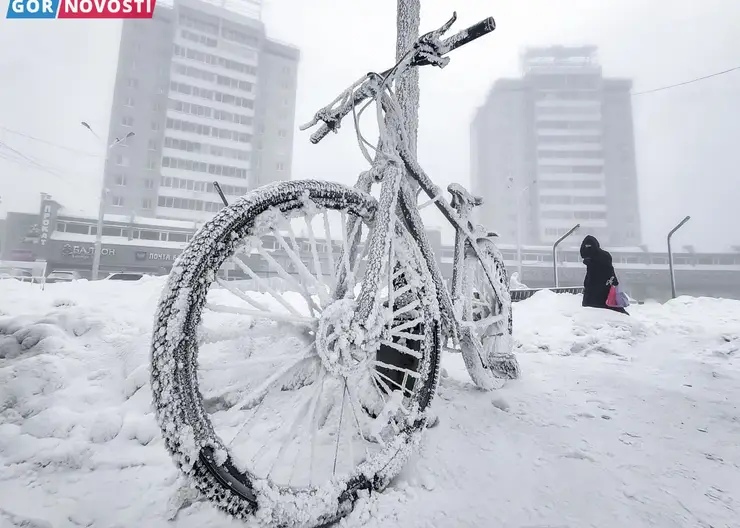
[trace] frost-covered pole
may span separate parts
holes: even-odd
[[[396,91],[409,135],[410,147],[415,156],[417,151],[418,112],[419,106],[419,75],[418,68],[412,68],[397,81]],[[419,37],[420,17],[420,0],[397,0],[397,29],[396,60],[399,61]]]
[[[667,236],[667,244],[668,258],[670,277],[672,298],[676,297],[675,277],[674,273],[673,258],[671,244],[671,239],[674,233],[680,228],[688,221],[690,220],[690,216],[687,216],[669,232]]]
[[[573,227],[556,241],[553,245],[552,251],[553,261],[553,268],[555,288],[559,288],[559,283],[557,261],[557,248],[559,244],[574,232],[580,227],[580,223]]]

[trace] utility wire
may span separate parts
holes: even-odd
[[[657,88],[634,93],[631,95],[636,96],[643,95],[662,91],[686,85],[705,80],[711,78],[726,74],[740,69],[740,65],[729,69],[704,76],[681,82]]]
[[[51,146],[74,153],[91,157],[102,157],[102,155],[83,151],[64,146],[53,142],[30,135],[22,132],[5,127],[0,125],[0,130],[16,135]]]
[[[46,173],[55,177],[89,194],[90,189],[74,179],[72,176],[62,172],[58,169],[40,162],[40,161],[0,141],[0,159],[32,169]]]

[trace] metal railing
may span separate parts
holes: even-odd
[[[564,293],[573,294],[582,294],[584,289],[581,285],[576,287],[568,287],[546,288],[531,288],[510,290],[512,302],[518,302],[529,298],[539,291],[548,290],[560,294]]]

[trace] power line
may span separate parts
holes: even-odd
[[[87,193],[91,192],[89,188],[82,185],[71,176],[43,163],[36,159],[0,141],[0,159],[46,173],[55,177]]]
[[[704,76],[681,82],[661,87],[640,92],[633,93],[632,95],[636,96],[648,94],[666,90],[673,88],[682,86],[705,80],[711,78],[726,74],[740,69],[740,65],[729,69]]]
[[[4,159],[18,163],[25,162],[26,165],[40,170],[57,177],[62,178],[66,178],[52,167],[46,165],[35,158],[31,157],[1,141],[0,142],[0,147],[15,155],[15,158],[9,157],[7,152],[0,151]]]
[[[102,157],[102,155],[83,151],[64,146],[53,142],[30,135],[25,133],[2,126],[0,126],[0,130],[13,134],[54,147],[74,153],[87,156],[94,157]]]

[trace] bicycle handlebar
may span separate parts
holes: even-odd
[[[326,111],[323,116],[319,111],[311,123],[303,126],[301,130],[307,129],[320,121],[324,122],[318,130],[311,135],[310,140],[312,144],[316,144],[327,136],[329,132],[338,129],[342,119],[350,113],[352,109],[369,97],[373,97],[377,92],[377,80],[379,76],[386,82],[391,81],[411,67],[430,65],[436,65],[442,67],[447,64],[441,60],[446,54],[495,30],[496,26],[494,18],[489,17],[441,42],[434,43],[457,19],[454,12],[452,18],[439,29],[421,36],[415,43],[415,52],[409,63],[404,68],[398,68],[402,61],[379,75],[370,73],[358,89],[353,92],[351,97],[338,108]],[[387,77],[393,75],[392,80]]]

